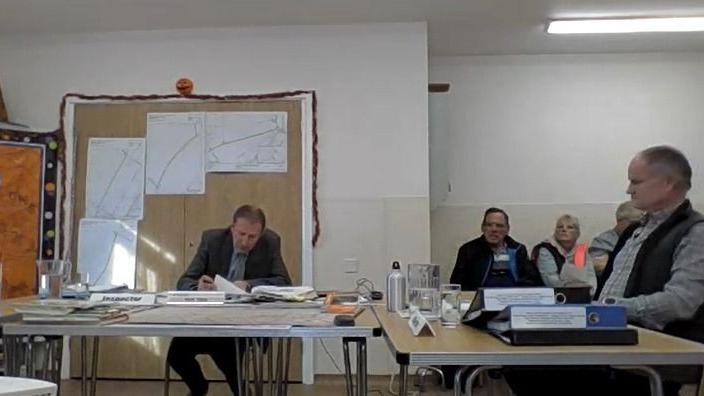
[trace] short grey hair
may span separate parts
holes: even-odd
[[[674,179],[676,188],[682,191],[688,191],[691,187],[692,169],[685,155],[679,150],[670,146],[661,145],[648,148],[640,152],[637,156],[645,161],[648,166],[655,168],[658,172],[666,175]]]
[[[557,230],[557,225],[561,222],[574,225],[579,235],[581,234],[579,219],[575,216],[568,214],[564,214],[559,217],[558,218],[556,222],[556,228]]]
[[[618,206],[616,212],[616,220],[619,221],[624,220],[628,220],[632,222],[640,219],[643,213],[642,211],[634,207],[631,201],[625,201]]]

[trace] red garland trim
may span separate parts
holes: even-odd
[[[57,131],[61,138],[59,142],[65,144],[64,116],[67,98],[75,98],[83,100],[103,100],[126,101],[143,101],[167,99],[189,99],[222,101],[278,99],[307,94],[312,94],[312,115],[313,119],[312,132],[313,136],[312,181],[312,204],[314,228],[312,240],[312,245],[316,247],[320,234],[320,226],[317,194],[318,182],[318,166],[319,162],[318,149],[317,118],[317,99],[316,92],[312,90],[298,90],[294,91],[279,92],[266,94],[238,95],[181,95],[177,94],[163,95],[152,94],[148,95],[86,95],[75,93],[68,93],[63,96],[60,106],[60,125]],[[66,174],[65,169],[61,176],[61,182],[64,193],[61,199],[61,207],[63,210],[67,194],[66,181]],[[61,209],[61,223],[63,223],[64,211]]]

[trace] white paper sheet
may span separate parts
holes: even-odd
[[[86,218],[117,219],[127,220],[143,218],[145,155],[145,138],[90,138],[88,146],[86,184]]]
[[[120,285],[124,284],[131,288],[135,286],[135,274],[137,235],[137,220],[125,221],[97,219],[81,219],[79,227],[78,254],[78,260],[77,267],[79,272],[89,274],[89,284],[94,285]]]
[[[287,172],[287,112],[207,112],[205,117],[206,141],[206,171],[211,172]]]
[[[248,293],[226,279],[220,275],[216,275],[214,282],[215,286],[217,287],[217,291],[223,291],[226,293],[240,295],[246,295],[250,293]]]
[[[147,128],[146,139],[147,143],[146,172],[146,194],[203,194],[205,190],[204,145],[204,113],[148,113],[147,118]]]

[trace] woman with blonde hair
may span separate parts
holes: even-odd
[[[591,286],[593,294],[596,289],[597,281],[595,270],[591,258],[587,252],[587,244],[577,244],[580,234],[579,220],[574,216],[566,214],[558,217],[552,238],[547,239],[534,247],[532,257],[538,268],[541,278],[546,286],[553,287],[559,287],[583,285]]]

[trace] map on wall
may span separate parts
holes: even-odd
[[[134,288],[135,280],[136,249],[137,243],[137,220],[126,221],[98,219],[81,219],[79,226],[78,253],[78,262],[77,267],[79,272],[89,274],[89,281],[91,285],[126,285],[130,288]]]
[[[86,188],[86,208],[85,217],[90,218],[115,219],[143,219],[145,156],[145,138],[90,138],[88,146]]]
[[[205,116],[206,144],[206,171],[211,172],[287,172],[287,112],[207,112]]]
[[[147,144],[146,155],[146,182],[145,189],[147,194],[203,194],[205,190],[204,145],[204,113],[149,113],[147,117],[146,140]]]

